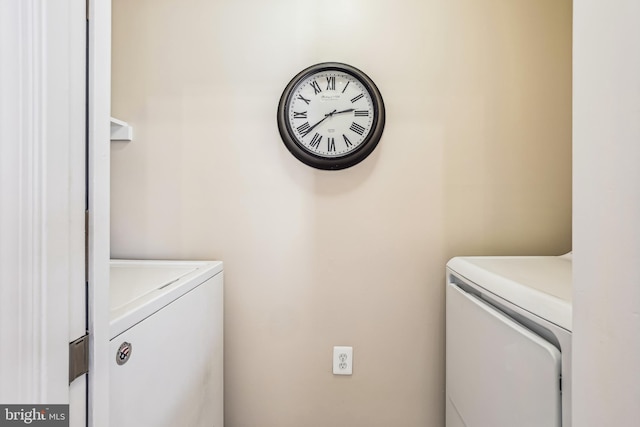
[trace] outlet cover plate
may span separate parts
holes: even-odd
[[[353,347],[347,346],[335,346],[333,349],[333,375],[352,375],[353,365]]]

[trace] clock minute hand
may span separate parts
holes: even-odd
[[[305,136],[309,134],[312,130],[329,117],[330,117],[337,112],[336,111],[335,109],[333,112],[326,114],[325,113],[325,117],[310,127],[305,131],[303,136]]]
[[[316,123],[312,126],[310,127],[305,131],[303,136],[305,136],[309,134],[312,130],[329,117],[330,116],[325,116],[325,117]]]
[[[311,131],[325,120],[330,117],[337,114],[345,113],[355,111],[354,107],[349,109],[345,109],[345,110],[338,111],[334,109],[332,112],[325,114],[324,118],[323,118],[313,125],[308,128],[304,133],[304,136],[308,135]]]

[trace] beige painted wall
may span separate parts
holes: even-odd
[[[112,256],[117,257],[225,260],[226,303],[225,373],[226,427],[444,426],[444,264],[450,256],[462,254],[557,254],[571,249],[571,5],[569,1],[459,0],[273,0],[113,0],[113,114],[135,126],[135,141],[112,144]],[[379,86],[387,106],[387,122],[382,141],[372,155],[354,168],[336,172],[314,170],[295,160],[280,141],[275,118],[278,98],[291,77],[306,66],[323,61],[343,61],[364,70]],[[333,345],[354,346],[354,376],[334,377],[330,371]]]

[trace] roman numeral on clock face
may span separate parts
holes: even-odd
[[[348,81],[346,85],[344,87],[342,91],[342,93],[344,93],[349,85],[350,83],[350,81]]]
[[[299,94],[297,99],[304,101],[307,105],[310,103],[310,100],[305,98],[301,95],[300,96]]]
[[[329,137],[327,143],[328,141],[328,152],[334,151],[336,150],[335,145],[335,138],[331,137]]]
[[[297,128],[298,132],[304,136],[308,131],[309,127],[310,129],[310,124],[307,122],[305,122],[305,123],[298,127]]]
[[[351,102],[354,103],[363,98],[364,96],[364,94],[360,94],[351,99]]]
[[[360,125],[356,123],[352,123],[351,127],[350,125],[350,130],[360,135],[363,135],[365,128]]]
[[[301,112],[295,112],[294,110],[293,115],[294,113],[294,119],[306,119],[307,117],[307,111]]]
[[[326,90],[335,90],[335,76],[325,78],[327,79],[327,86]]]
[[[315,80],[310,83],[312,88],[314,89],[314,94],[318,94],[318,93],[322,92],[322,91],[318,83]]]
[[[323,137],[317,133],[315,133],[310,143],[310,146],[317,149]]]
[[[354,115],[357,117],[368,117],[369,115],[369,111],[367,110],[355,110]]]
[[[353,145],[349,139],[348,139],[346,135],[343,134],[343,138],[347,147],[348,148],[352,146]]]

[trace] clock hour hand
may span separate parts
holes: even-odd
[[[350,112],[355,111],[354,107],[349,109],[345,109],[345,110],[338,111],[334,109],[332,112],[325,114],[324,118],[308,128],[304,133],[304,136],[308,135],[311,131],[321,123],[328,118],[333,116],[333,115]]]
[[[349,109],[347,109],[339,111],[334,111],[334,112],[330,114],[333,115],[344,113],[355,111],[354,107]]]

